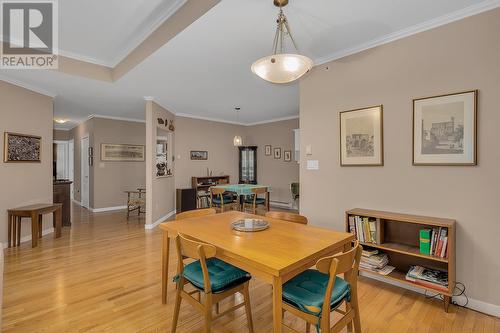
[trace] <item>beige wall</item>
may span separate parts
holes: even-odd
[[[6,243],[8,235],[7,228],[7,209],[37,203],[52,203],[53,197],[52,175],[53,113],[53,99],[49,97],[0,81],[0,118],[1,148],[4,144],[4,132],[11,132],[42,136],[41,163],[3,163],[3,156],[0,162],[0,209],[1,218],[0,242]],[[47,214],[44,218],[43,230],[52,229],[52,218]],[[32,234],[27,224],[23,224],[21,238]]]
[[[94,163],[93,170],[93,203],[92,207],[96,209],[102,208],[123,206],[126,205],[126,195],[123,191],[130,190],[134,190],[145,187],[145,174],[146,162],[103,162],[100,157],[102,143],[129,144],[145,145],[146,135],[145,123],[98,118],[93,118],[94,122],[93,131]]]
[[[264,184],[268,184],[272,187],[271,202],[275,202],[289,204],[292,202],[290,188],[290,183],[299,181],[299,164],[293,160],[294,154],[294,142],[293,129],[299,128],[299,119],[294,119],[290,120],[275,122],[247,127],[247,132],[245,145],[258,145],[257,156],[257,178],[259,183]],[[265,156],[265,146],[270,144],[272,148],[279,147],[282,149],[282,158],[278,160],[272,156]],[[284,150],[291,150],[292,161],[288,162],[284,162]]]
[[[81,139],[87,136],[89,137],[89,146],[94,148],[94,163],[89,169],[89,198],[90,207],[94,209],[118,207],[126,205],[126,194],[122,191],[131,190],[135,190],[139,187],[145,187],[145,162],[105,162],[101,161],[100,149],[102,143],[145,144],[145,123],[99,118],[95,118],[90,119],[71,130],[69,137],[74,139],[75,143],[75,152],[74,161],[75,175],[74,179],[75,197],[75,201],[81,201]]]
[[[173,120],[175,116],[170,112],[152,101],[146,101],[145,109],[146,117],[146,187],[148,195],[148,199],[146,202],[146,227],[158,222],[168,214],[172,214],[175,209],[175,165],[174,168],[174,175],[169,177],[156,178],[156,141],[158,125],[157,118]],[[174,146],[177,139],[174,135]],[[161,128],[166,129],[163,125]]]
[[[53,133],[53,140],[62,141],[67,141],[71,139],[70,135],[70,131],[62,130],[54,130]]]
[[[498,147],[500,91],[500,46],[498,34],[500,30],[500,9],[488,12],[317,67],[300,82],[301,159],[301,211],[314,224],[342,230],[344,210],[359,207],[454,218],[458,221],[457,246],[457,280],[466,284],[468,297],[485,302],[500,305],[500,289],[498,285],[500,267],[496,243],[500,232],[497,209],[499,199],[500,177],[499,173],[500,155]],[[412,167],[412,99],[479,88],[478,131],[478,147],[479,165],[475,167]],[[339,167],[339,111],[384,104],[385,167]],[[307,159],[319,160],[320,171],[307,171],[304,164]],[[312,156],[304,156],[305,145],[312,145]]]
[[[191,176],[206,176],[208,167],[213,173],[213,175],[230,175],[230,183],[238,183],[238,150],[233,144],[233,139],[235,135],[239,134],[245,139],[246,128],[243,126],[217,122],[187,118],[183,117],[177,117],[175,125],[176,188],[191,188]],[[190,150],[195,150],[208,151],[208,161],[194,161],[190,160]]]

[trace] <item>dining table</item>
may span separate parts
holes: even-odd
[[[169,280],[169,274],[170,240],[180,234],[190,237],[201,242],[209,243],[216,247],[216,257],[250,273],[254,276],[272,285],[273,323],[273,333],[282,332],[282,292],[283,284],[314,265],[319,259],[351,248],[355,236],[350,233],[336,231],[320,227],[295,223],[236,211],[230,211],[224,213],[165,222],[159,225],[162,231],[162,303],[167,304],[167,288]],[[237,231],[232,228],[232,223],[244,219],[261,219],[269,222],[269,228],[256,232],[247,232]]]
[[[240,210],[243,211],[244,199],[245,196],[249,196],[253,194],[252,189],[259,188],[267,188],[266,197],[266,210],[269,211],[270,194],[272,190],[271,186],[256,184],[219,184],[211,187],[214,188],[219,188],[223,189],[227,192],[231,192],[236,193],[239,199],[240,206]]]

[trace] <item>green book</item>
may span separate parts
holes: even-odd
[[[421,229],[420,232],[420,253],[429,255],[430,253],[430,247],[431,233],[431,229]]]

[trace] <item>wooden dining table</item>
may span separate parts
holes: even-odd
[[[285,221],[234,211],[224,213],[175,221],[165,222],[159,225],[163,233],[162,248],[162,303],[167,304],[168,271],[170,251],[170,239],[181,233],[202,242],[210,243],[216,247],[216,257],[242,269],[273,286],[272,302],[273,306],[273,333],[282,332],[282,285],[295,276],[311,267],[321,258],[350,248],[354,238],[353,234],[307,225],[297,224]],[[270,225],[268,229],[257,232],[240,232],[232,229],[231,223],[244,218],[257,218],[267,220]]]

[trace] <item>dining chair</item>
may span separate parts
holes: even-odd
[[[224,188],[217,188],[211,187],[210,190],[210,208],[216,207],[220,209],[221,212],[224,212],[224,206],[226,205],[231,207],[237,204],[232,195],[231,196],[223,194],[226,192]]]
[[[176,214],[175,220],[182,220],[184,219],[198,217],[212,215],[216,214],[216,210],[213,208],[207,208],[203,209],[199,209],[187,211]]]
[[[174,279],[177,284],[176,296],[172,326],[172,333],[176,332],[177,325],[182,298],[184,299],[204,315],[205,319],[205,332],[211,332],[212,321],[243,306],[245,307],[249,330],[250,333],[253,333],[253,325],[249,295],[249,283],[251,276],[249,273],[216,258],[215,259],[216,250],[215,246],[190,239],[180,233],[175,239],[178,256],[178,266],[177,275]],[[230,296],[236,293],[242,294],[244,301],[220,313],[213,315],[213,305]],[[184,286],[188,284],[192,285],[196,290],[189,292],[185,291]],[[184,261],[184,257],[194,259],[195,261],[185,265]],[[198,300],[191,295],[198,293]],[[201,294],[203,294],[203,304],[201,301]]]
[[[298,214],[287,212],[274,211],[270,211],[265,214],[266,217],[283,220],[296,223],[304,224],[308,224],[308,219],[304,216]]]
[[[260,205],[264,205],[265,208],[266,206],[266,210],[267,212],[268,202],[268,191],[267,187],[258,187],[256,188],[252,188],[251,190],[252,194],[251,195],[246,197],[244,202],[244,206],[249,205],[251,205],[251,207],[253,214],[257,214],[257,206]],[[261,194],[265,194],[265,197],[259,197],[259,195],[263,195]]]
[[[316,269],[308,269],[283,285],[283,314],[287,311],[305,320],[307,333],[310,333],[310,325],[315,325],[318,332],[326,332],[337,333],[347,326],[348,332],[352,332],[353,323],[356,333],[361,333],[361,329],[358,303],[357,280],[362,248],[357,240],[351,249],[342,253],[320,259],[316,264]],[[330,314],[333,310],[341,315],[341,318],[330,328]],[[345,301],[346,311],[338,309]],[[336,275],[344,273],[344,279]],[[286,328],[297,331],[284,324]]]

